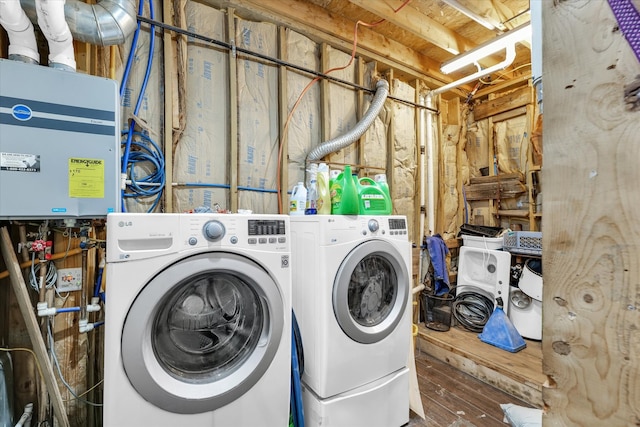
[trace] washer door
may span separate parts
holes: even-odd
[[[341,328],[350,338],[358,342],[368,344],[380,341],[393,331],[403,316],[407,305],[410,282],[409,275],[401,254],[392,244],[379,240],[372,240],[363,243],[350,252],[341,265],[334,281],[333,296],[334,313]]]
[[[255,262],[235,254],[213,252],[186,258],[170,266],[151,280],[137,296],[126,317],[122,334],[122,356],[124,368],[132,385],[143,398],[160,408],[176,413],[191,414],[212,411],[235,400],[249,390],[260,379],[271,363],[282,338],[285,313],[283,299],[277,284],[269,274]]]

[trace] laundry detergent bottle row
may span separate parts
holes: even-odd
[[[350,165],[346,165],[343,172],[338,175],[333,182],[331,188],[331,213],[338,215],[357,215],[359,211],[358,192],[356,181],[354,181]]]

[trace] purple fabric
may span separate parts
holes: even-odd
[[[620,28],[638,59],[640,62],[640,14],[633,4],[631,0],[608,0],[610,6],[615,16]]]

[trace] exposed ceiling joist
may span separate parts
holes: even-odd
[[[395,11],[402,6],[403,0],[393,1],[348,0],[353,4],[358,6],[385,19],[386,21],[411,33],[453,54],[464,52],[475,47],[476,44],[465,38],[412,7],[410,3],[397,12]]]
[[[202,2],[221,9],[229,7],[234,8],[239,15],[252,19],[267,20],[274,23],[288,27],[317,41],[324,42],[350,52],[353,46],[354,30],[354,22],[332,13],[323,8],[301,0],[199,0]],[[404,45],[361,25],[358,29],[358,54],[391,66],[399,71],[424,80],[432,89],[453,81],[452,77],[442,74],[439,70],[440,64],[432,59],[409,48]],[[463,91],[457,91],[458,95],[465,96]],[[471,87],[466,87],[467,93]]]

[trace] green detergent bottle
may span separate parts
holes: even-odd
[[[336,177],[332,184],[330,193],[332,206],[331,213],[337,215],[357,215],[359,210],[358,195],[358,191],[352,175],[350,165],[346,165],[344,171]]]
[[[359,210],[359,214],[364,215],[388,215],[392,212],[390,199],[376,181],[368,177],[362,177],[358,182]]]

